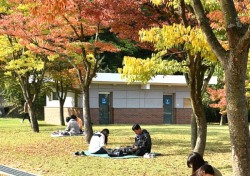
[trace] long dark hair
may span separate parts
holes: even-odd
[[[108,129],[104,129],[100,132],[105,136],[105,144],[107,145],[108,140],[109,130]]]
[[[201,176],[204,174],[202,173],[213,175],[215,175],[214,170],[212,166],[207,164],[205,164],[202,166],[197,170],[196,170],[194,174],[191,175],[194,176]]]
[[[192,173],[193,173],[197,170],[202,166],[207,163],[200,154],[196,152],[192,152],[188,157],[187,162],[187,166],[190,168],[192,168]]]

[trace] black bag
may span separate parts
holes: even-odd
[[[111,157],[117,157],[124,156],[123,151],[120,149],[115,149],[111,151],[108,155]]]

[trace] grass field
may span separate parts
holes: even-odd
[[[49,125],[42,121],[39,121],[40,129],[40,133],[34,133],[32,132],[27,120],[22,124],[19,119],[0,118],[0,164],[16,168],[39,175],[58,176],[109,176],[113,175],[120,176],[187,176],[191,174],[191,169],[187,167],[186,162],[187,157],[190,152],[190,125],[141,125],[141,127],[146,129],[150,132],[153,144],[152,151],[161,153],[162,155],[155,158],[115,159],[94,157],[82,156],[84,157],[75,156],[71,153],[78,151],[85,150],[89,147],[80,136],[72,137],[55,138],[49,137],[51,133],[65,127],[59,126]],[[209,163],[220,170],[224,176],[228,176],[232,175],[231,162],[231,151],[228,130],[228,126],[208,125],[208,133],[206,149],[204,157]],[[97,131],[107,127],[110,131],[109,142],[107,147],[112,148],[130,145],[133,143],[134,135],[130,125],[110,125],[100,126],[93,126],[93,130]]]

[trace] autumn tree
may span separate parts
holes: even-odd
[[[227,113],[226,110],[226,98],[225,89],[220,89],[216,90],[209,87],[207,89],[208,94],[209,92],[210,98],[212,102],[209,106],[213,108],[219,109],[219,112],[221,115],[220,125],[224,125],[225,123],[225,118]]]
[[[197,125],[198,135],[195,141],[194,150],[202,154],[204,153],[206,141],[206,120],[202,104],[202,95],[213,73],[213,64],[209,62],[209,59],[216,61],[215,55],[211,54],[210,49],[205,40],[204,36],[198,28],[186,27],[182,25],[174,24],[171,26],[163,26],[163,28],[152,28],[149,30],[140,30],[141,41],[153,42],[157,53],[152,55],[151,59],[144,60],[126,57],[124,59],[124,66],[122,70],[123,75],[130,81],[142,80],[142,81],[146,82],[154,76],[158,74],[172,74],[178,71],[181,72],[186,73],[187,82],[190,90],[191,102]],[[177,60],[173,60],[163,59],[170,49],[174,48],[179,45],[183,45],[183,53],[188,56],[182,58],[182,62],[178,62]]]
[[[0,48],[0,60],[4,65],[3,69],[5,74],[13,78],[10,78],[18,82],[22,90],[23,95],[24,99],[28,104],[28,109],[31,120],[31,126],[34,132],[39,132],[39,127],[35,110],[35,102],[40,91],[43,80],[44,72],[44,68],[46,57],[42,55],[35,55],[26,48],[21,45],[19,39],[8,35],[2,35],[0,38],[1,47]]]
[[[206,38],[213,51],[216,55],[222,66],[225,72],[225,79],[227,103],[227,113],[232,152],[233,168],[233,175],[242,176],[250,175],[250,167],[249,138],[249,132],[245,91],[246,72],[249,49],[250,40],[249,15],[245,13],[249,11],[249,1],[234,1],[220,0],[219,8],[211,12],[211,16],[215,16],[219,17],[213,20],[208,18],[203,5],[200,0],[191,0],[198,21],[202,30],[206,36]],[[216,24],[219,24],[221,30],[225,31],[226,35],[226,39],[229,45],[229,49],[225,49],[220,43],[213,30],[216,26]]]
[[[146,32],[143,29],[139,35],[143,43],[153,43],[157,54],[153,55],[151,59],[144,61],[139,60],[134,64],[140,65],[145,64],[139,69],[133,71],[131,63],[135,61],[125,59],[124,61],[126,66],[123,70],[125,75],[128,76],[128,80],[132,81],[140,79],[143,80],[148,80],[157,73],[170,74],[180,70],[185,73],[188,86],[189,86],[193,111],[192,126],[192,138],[191,143],[193,148],[201,154],[203,155],[205,149],[206,137],[206,121],[204,111],[201,105],[202,103],[202,96],[206,89],[209,80],[213,72],[214,64],[209,63],[208,59],[216,61],[215,57],[210,54],[211,49],[208,47],[203,48],[202,52],[202,46],[208,46],[203,44],[204,36],[200,37],[200,32],[194,28],[196,24],[192,17],[192,8],[188,5],[183,1],[178,2],[166,1],[152,1],[158,9],[158,11],[161,10],[161,18],[157,18],[159,23],[154,25],[163,28],[153,28]],[[174,68],[175,66],[173,60],[167,64],[167,58],[172,55],[178,61],[184,61],[187,63],[179,63],[184,65],[182,70]],[[148,4],[144,6],[148,11],[148,9],[152,10]],[[153,65],[155,64],[159,65],[159,68]],[[209,75],[206,80],[205,75]],[[189,42],[188,38],[192,38]],[[197,35],[197,40],[194,39]],[[208,52],[205,54],[205,49]],[[177,25],[181,23],[183,25]],[[193,34],[195,37],[192,37]]]
[[[75,0],[71,1],[64,0],[58,1],[54,0],[36,1],[25,1],[11,0],[17,4],[24,3],[30,6],[33,16],[25,16],[25,23],[18,27],[26,33],[21,37],[33,45],[29,45],[30,49],[56,56],[59,58],[64,57],[68,59],[68,61],[76,71],[78,76],[79,82],[83,95],[83,110],[84,124],[86,135],[86,141],[89,142],[93,132],[91,124],[91,120],[89,104],[89,87],[93,78],[98,70],[102,61],[101,53],[106,52],[115,52],[119,51],[114,45],[107,41],[101,41],[100,35],[103,31],[108,29],[120,37],[136,41],[138,37],[137,33],[139,29],[159,22],[153,18],[149,18],[149,16],[145,16],[145,9],[147,13],[149,8],[147,0],[139,1],[120,1],[118,4],[116,0],[111,0],[79,1]],[[148,8],[144,8],[145,2],[147,7]]]
[[[112,44],[108,42],[100,40],[99,35],[106,27],[109,21],[107,12],[105,7],[109,5],[107,2],[101,1],[68,1],[64,0],[60,1],[55,0],[37,1],[19,1],[15,0],[11,1],[15,11],[16,12],[9,15],[2,20],[9,20],[12,25],[12,30],[16,29],[12,34],[23,39],[23,44],[34,52],[47,54],[55,59],[65,58],[75,70],[78,77],[78,84],[79,84],[83,94],[83,111],[84,125],[86,136],[86,141],[89,142],[93,132],[90,113],[89,102],[89,88],[92,80],[99,68],[102,59],[100,53],[107,51],[108,52],[115,52],[119,50]],[[29,9],[28,14],[23,10],[23,9]],[[19,17],[19,23],[14,22]]]
[[[59,100],[59,105],[60,105],[59,109],[60,119],[60,124],[64,126],[65,125],[64,110],[64,105],[67,95],[68,91],[74,91],[74,85],[76,88],[77,79],[76,74],[72,67],[67,61],[67,60],[63,58],[59,58],[55,60],[57,61],[53,61],[48,64],[47,65],[46,79],[50,80],[46,83],[47,91],[45,92],[51,96],[51,92],[55,92]]]

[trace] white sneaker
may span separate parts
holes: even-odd
[[[146,153],[142,156],[145,158],[150,158],[150,154],[148,153]]]

